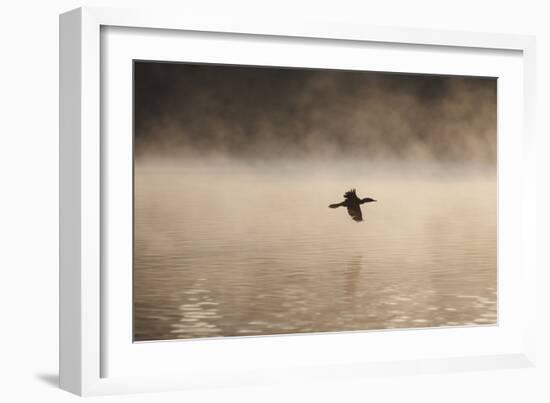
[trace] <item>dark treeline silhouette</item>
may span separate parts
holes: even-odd
[[[135,62],[135,139],[137,157],[159,153],[178,156],[187,154],[266,158],[341,157],[390,157],[420,160],[455,161],[470,160],[494,163],[496,156],[496,80],[491,78],[437,76],[348,71],[140,62]]]

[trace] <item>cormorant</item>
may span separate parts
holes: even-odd
[[[348,213],[354,221],[359,222],[363,220],[360,205],[364,203],[373,202],[378,201],[371,198],[367,198],[359,199],[356,194],[356,189],[351,189],[345,193],[343,197],[346,199],[343,202],[329,205],[330,208],[335,208],[343,206],[347,208]]]

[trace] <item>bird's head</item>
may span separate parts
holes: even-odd
[[[376,202],[377,200],[370,198],[366,197],[368,198],[365,198],[361,199],[361,203]]]

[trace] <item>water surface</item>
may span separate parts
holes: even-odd
[[[403,167],[339,165],[318,163],[314,166],[296,163],[245,164],[226,162],[135,164],[134,333],[137,341],[208,337],[492,324],[496,322],[496,179],[491,169],[464,170],[459,167]],[[353,222],[344,208],[328,209],[328,204],[342,201],[342,195],[349,187],[356,187],[359,197],[373,197],[379,202],[362,205],[364,223]]]

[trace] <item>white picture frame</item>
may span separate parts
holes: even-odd
[[[535,362],[535,326],[534,311],[536,282],[535,233],[534,91],[535,87],[534,38],[529,36],[347,25],[315,21],[280,21],[236,19],[218,21],[146,10],[80,8],[60,16],[60,386],[79,395],[109,394],[234,385],[238,386],[306,379],[332,379],[380,374],[403,374],[533,366]],[[113,135],[114,129],[127,134],[132,128],[128,60],[145,58],[250,64],[326,66],[326,54],[333,55],[330,67],[426,73],[499,76],[499,321],[498,326],[487,327],[259,337],[136,344],[128,336],[128,299],[132,289],[128,280],[127,253],[113,254],[113,242],[125,249],[131,215],[113,215],[106,212],[123,210],[128,197],[128,135]],[[383,57],[367,61],[361,62],[364,52]],[[407,54],[407,66],[395,67]],[[111,162],[121,156],[122,164]],[[505,196],[515,193],[514,201]]]

